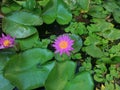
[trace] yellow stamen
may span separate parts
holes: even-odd
[[[59,43],[59,47],[62,49],[64,49],[68,47],[68,42],[64,41],[62,41]]]
[[[12,43],[8,40],[5,40],[3,43],[4,46],[7,47]]]

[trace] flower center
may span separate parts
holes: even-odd
[[[64,49],[68,47],[68,42],[64,41],[62,41],[59,43],[59,47],[62,49]]]
[[[3,43],[4,46],[6,47],[10,46],[11,42],[9,40],[5,40]]]

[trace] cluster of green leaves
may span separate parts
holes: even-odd
[[[85,70],[91,72],[89,73],[93,73],[94,79],[100,85],[100,83],[104,83],[101,86],[101,88],[97,87],[97,83],[96,84],[96,89],[106,90],[110,89],[111,90],[119,90],[120,86],[119,85],[120,71],[119,72],[120,67],[119,65],[120,61],[120,57],[119,52],[120,52],[119,48],[120,42],[119,44],[120,34],[120,28],[116,25],[119,25],[119,12],[118,8],[120,8],[120,2],[117,0],[110,0],[106,1],[102,0],[92,0],[90,4],[89,5],[89,11],[81,14],[79,15],[87,15],[87,17],[83,17],[79,19],[85,19],[80,22],[72,21],[68,27],[66,29],[65,27],[65,32],[68,32],[76,34],[81,36],[83,41],[82,51],[81,54],[85,55],[80,58],[84,59],[84,60],[82,64],[82,67],[79,68],[80,71]],[[86,19],[89,19],[88,23],[87,21],[86,23]],[[88,58],[92,58],[90,60],[86,59]],[[115,13],[113,12],[118,11]],[[78,12],[80,10],[79,8]],[[77,15],[76,13],[75,16]]]
[[[15,87],[16,87],[20,90],[28,90],[35,89],[39,87],[45,87],[46,90],[73,90],[73,89],[77,90],[81,89],[88,90],[93,90],[94,86],[93,80],[90,73],[84,70],[81,72],[76,74],[77,63],[71,59],[76,60],[78,60],[81,58],[81,54],[79,52],[81,48],[83,43],[81,37],[75,33],[69,33],[69,36],[74,40],[74,44],[73,46],[74,50],[71,52],[71,56],[66,56],[68,55],[64,54],[61,56],[59,54],[55,54],[51,51],[49,50],[48,45],[51,44],[56,37],[56,35],[50,35],[49,38],[45,38],[43,39],[39,37],[40,33],[42,35],[43,33],[36,28],[39,27],[43,25],[43,23],[50,24],[51,24],[56,21],[59,25],[63,25],[68,24],[71,22],[72,18],[72,13],[67,2],[70,1],[58,0],[7,0],[3,0],[1,10],[4,16],[3,20],[2,21],[2,28],[3,32],[12,36],[15,37],[15,41],[16,43],[15,48],[5,49],[1,50],[0,53],[0,84],[0,90],[6,90],[11,89],[11,90]],[[88,0],[84,2],[81,1],[83,0],[80,0],[76,2],[83,2],[78,5],[85,9],[82,4],[88,3]],[[82,87],[83,83],[89,85],[86,87]]]
[[[120,72],[120,42],[119,44],[120,36],[120,28],[116,24],[120,24],[120,13],[119,15],[120,1],[118,0],[3,0],[1,4],[1,10],[4,16],[2,23],[2,28],[3,32],[12,36],[16,38],[15,41],[16,43],[15,48],[3,49],[5,50],[0,50],[0,90],[6,90],[10,89],[11,90],[16,87],[20,90],[29,90],[38,88],[43,87],[47,90],[93,90],[94,88],[104,90],[119,90],[120,88],[119,84]],[[64,30],[64,32],[69,34],[69,35],[74,41],[73,50],[70,56],[65,54],[59,55],[57,52],[56,54],[47,46],[51,46],[57,35],[53,35],[50,31],[50,36],[46,38],[40,38],[41,32],[37,27],[41,27],[44,23],[52,26],[53,22],[57,22]],[[93,80],[97,81],[95,84]],[[96,87],[101,86],[102,87]]]

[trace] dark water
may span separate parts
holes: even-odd
[[[49,38],[50,35],[54,35],[59,36],[57,35],[64,34],[65,33],[63,29],[64,29],[65,26],[62,26],[60,25],[56,22],[55,22],[51,24],[46,24],[44,23],[43,25],[36,27],[39,33],[39,37],[43,39],[44,38]]]

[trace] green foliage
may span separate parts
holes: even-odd
[[[4,18],[3,20],[3,24],[2,28],[3,26],[3,31],[8,34],[9,34],[14,37],[19,38],[25,38],[34,34],[37,32],[36,28],[35,28],[32,26],[28,26],[16,23],[6,18]],[[11,28],[11,26],[12,26],[12,27]]]
[[[93,90],[94,85],[90,74],[87,72],[83,72],[79,74],[69,82],[68,83],[65,88],[64,90],[74,90],[72,89],[77,90],[81,90],[79,89],[84,90]],[[88,86],[83,86],[83,85],[87,85]]]
[[[95,71],[94,79],[99,82],[105,82],[105,76],[107,72],[107,68],[105,64],[98,64],[100,65],[96,65],[96,67],[94,71]]]
[[[59,62],[61,63],[57,62],[56,62],[55,66],[49,75],[47,80],[45,84],[45,86],[46,90],[63,90],[64,89],[66,84],[68,81],[69,80],[73,77],[76,65],[74,62],[70,61],[67,61],[63,62]]]
[[[84,48],[87,53],[93,57],[103,57],[104,55],[104,53],[102,51],[97,45],[101,44],[100,43],[101,38],[99,37],[94,34],[89,34],[91,35],[87,37],[85,43],[84,41],[85,45],[88,45]]]
[[[112,58],[111,59],[112,63],[114,64],[115,62],[115,64],[120,63],[120,56],[116,56]]]
[[[81,12],[88,12],[89,8],[90,0],[77,0],[78,5],[81,7]]]
[[[119,3],[120,1],[116,0],[109,0],[109,2],[106,1],[104,5],[103,3],[104,8],[109,12],[112,13],[114,18],[117,23],[120,23],[120,15],[119,11],[120,5]]]
[[[39,5],[45,7],[43,6],[47,6],[45,5],[51,0],[42,0],[38,1]]]
[[[74,50],[71,52],[75,53],[78,52],[81,48],[83,44],[82,41],[81,37],[77,36],[79,35],[71,34],[70,36],[74,41],[74,45],[73,46]]]
[[[0,90],[11,90],[15,87],[21,90],[29,90],[38,88],[43,87],[47,90],[94,90],[92,89],[101,90],[120,90],[120,81],[119,83],[120,75],[120,25],[119,27],[120,21],[120,0],[3,0],[0,3],[1,7],[1,11],[0,18],[2,18],[2,25],[0,22],[0,27],[2,27],[2,33],[10,35],[15,38],[15,43],[14,47],[0,49],[0,85]],[[74,50],[71,51],[69,56],[66,54],[53,53],[55,50],[52,45],[58,36],[62,34],[68,34],[72,40],[74,40],[73,46],[72,46]],[[1,32],[0,35],[0,48],[1,48],[2,44],[6,45],[6,42],[2,42],[1,37]]]
[[[15,54],[15,51],[12,49],[8,49],[6,50],[2,50],[0,53],[0,71],[3,70],[3,69],[5,65],[10,59],[11,56]]]
[[[47,90],[74,90],[72,89],[78,90],[82,89],[83,90],[93,90],[93,82],[91,77],[89,73],[87,72],[83,72],[76,75],[74,75],[75,67],[76,66],[74,62],[70,61],[66,61],[64,62],[56,62],[56,65],[55,66],[49,75],[45,85],[46,89]],[[88,87],[83,87],[84,84],[88,85],[86,86]]]
[[[5,0],[3,4],[1,4],[2,8],[1,6],[1,11],[5,14],[7,14],[17,10],[20,10],[21,8],[21,6],[16,3],[12,2],[14,3],[11,3],[6,0]]]
[[[41,17],[30,12],[25,11],[27,12],[23,11],[16,12],[18,11],[11,13],[10,15],[6,17],[7,19],[13,21],[13,22],[25,25],[41,25],[43,22]]]
[[[38,33],[37,33],[33,35],[23,39],[17,39],[16,41],[17,45],[17,49],[20,50],[26,50],[31,48],[39,46],[37,45],[38,43],[40,48],[41,43],[39,42],[39,38]]]
[[[81,59],[82,57],[80,53],[77,53],[73,55],[72,58],[73,59],[77,60],[75,59]]]
[[[105,85],[103,86],[101,86],[101,90],[119,90],[120,89],[120,85],[119,87],[118,83],[115,82],[115,79],[120,78],[119,74],[119,70],[118,69],[115,65],[111,65],[109,68],[110,73],[106,75],[105,81]]]
[[[49,51],[45,49],[35,48],[33,49],[31,49],[19,54],[17,54],[10,59],[10,61],[9,61],[4,69],[4,75],[7,79],[11,81],[12,84],[16,86],[20,89],[23,90],[27,90],[36,88],[40,86],[43,86],[45,82],[45,80],[46,80],[49,73],[53,67],[54,66],[54,62],[51,62],[45,63],[50,60],[53,56],[52,52]],[[32,83],[29,83],[30,82]]]
[[[36,6],[36,1],[34,0],[26,0],[24,4],[23,2],[23,7],[27,9],[33,10]]]
[[[115,90],[119,90],[120,88],[120,86],[117,84],[114,85],[113,83],[105,83],[105,89],[103,90],[112,90],[110,89]],[[114,87],[115,87],[115,88],[114,89]]]
[[[10,59],[11,56],[15,54],[14,50],[10,49],[8,50],[4,50],[0,52],[0,90],[5,90],[12,89],[15,87],[8,81],[10,80],[8,80],[4,77],[3,72],[5,70],[3,70],[6,64]]]
[[[115,55],[119,55],[120,47],[120,43],[118,43],[118,44],[113,46],[109,49],[109,53]]]
[[[59,1],[53,0],[52,0],[49,2],[48,3],[44,9],[43,11],[42,18],[43,16],[43,21],[48,24],[50,24],[54,22],[55,20],[60,24],[67,24],[71,21],[72,17],[72,15],[67,8],[67,7],[63,1],[64,0],[57,0]]]
[[[106,67],[106,65],[104,64],[100,64],[96,66],[95,70],[96,74],[94,75],[94,79],[99,82],[104,82],[105,84],[104,88],[102,85],[101,88],[103,90],[110,90],[108,89],[113,90],[119,90],[120,87],[118,85],[115,81],[116,79],[120,78],[118,67],[115,66],[117,65],[110,65],[110,67]]]
[[[90,7],[90,11],[88,12],[89,14],[90,15],[95,18],[103,18],[107,17],[108,13],[108,12],[104,10],[104,8],[100,5],[93,5]]]
[[[70,60],[71,57],[65,54],[59,55],[61,54],[55,54],[55,59],[58,61],[63,61]]]
[[[0,74],[0,90],[7,90],[11,89],[11,90],[15,87],[5,78],[4,77],[1,71]]]
[[[90,0],[64,0],[64,1],[68,6],[71,10],[74,10],[78,8],[79,10],[79,12],[86,13],[84,12],[88,12],[90,3]]]
[[[92,71],[92,67],[91,58],[87,58],[82,64],[82,65],[79,69],[80,72],[86,71],[92,73],[94,73]]]
[[[65,32],[69,32],[73,34],[81,35],[86,33],[87,31],[86,32],[86,28],[84,24],[85,23],[78,22],[80,23],[74,22],[73,22],[68,26],[70,27],[65,28]]]

